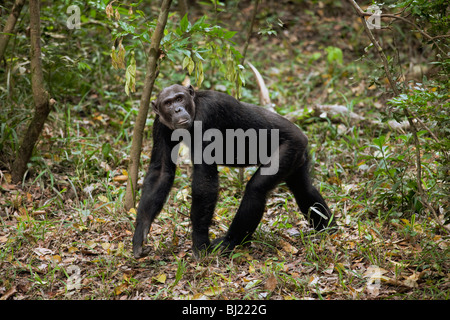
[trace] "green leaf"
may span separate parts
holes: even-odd
[[[145,13],[144,12],[140,10],[138,10],[134,11],[142,17],[145,18]]]
[[[224,34],[223,35],[224,38],[226,39],[230,39],[238,32],[234,31],[229,31]]]
[[[80,71],[89,70],[89,71],[92,70],[89,64],[88,64],[84,62],[78,62],[78,68]]]
[[[187,69],[189,73],[190,75],[194,69],[195,65],[194,62],[191,57],[187,56],[184,57],[182,64],[183,69]]]
[[[187,16],[187,12],[182,19],[180,23],[180,27],[182,32],[185,33],[187,31],[188,31],[189,26],[189,22]]]
[[[130,25],[125,22],[121,20],[119,20],[118,23],[121,28],[125,31],[130,34],[134,34],[135,32],[135,27],[132,25]]]
[[[382,135],[383,136],[381,136],[377,138],[373,139],[373,141],[375,144],[377,146],[381,148],[385,143],[386,137]]]
[[[191,58],[188,66],[188,70],[189,74],[192,74],[193,71],[195,66],[194,62]]]
[[[204,22],[207,18],[207,16],[203,16],[199,19],[198,19],[192,27],[191,31],[199,31],[209,27],[211,25],[209,24]]]
[[[132,52],[132,54],[129,65],[127,68],[126,73],[126,78],[125,91],[128,96],[130,95],[130,91],[135,93],[135,82],[136,66],[136,62],[134,56],[134,52]]]
[[[201,61],[198,61],[197,64],[197,86],[200,87],[204,79],[203,69],[203,65]]]
[[[186,56],[185,57],[183,60],[182,64],[182,68],[184,69],[188,66],[190,61],[190,57]]]
[[[102,146],[102,153],[104,157],[104,158],[108,158],[108,157],[112,151],[112,148],[110,144],[108,143],[104,143]]]
[[[203,61],[205,61],[203,57],[196,51],[195,53],[195,57],[200,60]]]
[[[341,49],[337,47],[330,46],[325,49],[327,51],[328,55],[327,54],[327,59],[329,63],[333,63],[335,61],[340,64],[344,63],[343,62],[343,54]]]

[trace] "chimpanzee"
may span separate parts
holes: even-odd
[[[250,237],[262,219],[268,194],[280,183],[284,181],[292,192],[302,213],[306,215],[313,227],[317,230],[331,227],[334,223],[331,211],[318,191],[311,183],[309,175],[309,159],[307,151],[307,137],[298,127],[278,114],[248,103],[240,102],[228,94],[212,91],[196,91],[190,86],[173,85],[162,90],[152,105],[157,115],[153,125],[153,146],[149,169],[145,178],[137,215],[137,219],[133,242],[133,252],[136,259],[145,255],[143,247],[152,222],[162,209],[174,180],[176,168],[176,158],[180,135],[190,147],[193,164],[192,199],[191,213],[193,250],[196,257],[202,252],[212,251],[216,248],[230,250]],[[218,174],[217,165],[242,167],[252,165],[260,165],[248,182],[239,208],[225,236],[210,243],[208,232],[212,219],[218,197]],[[264,160],[260,150],[266,150],[270,156]],[[256,146],[260,147],[256,152],[249,149]],[[259,150],[260,158],[255,160],[255,155]],[[237,140],[241,144],[233,145]]]

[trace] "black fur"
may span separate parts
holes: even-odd
[[[202,250],[210,250],[218,246],[231,249],[250,237],[257,227],[263,215],[268,194],[280,183],[284,181],[293,193],[302,213],[306,215],[316,231],[333,225],[331,212],[321,195],[311,183],[309,176],[307,145],[307,138],[299,128],[284,118],[263,108],[251,104],[240,102],[227,94],[211,91],[194,91],[192,87],[188,88],[177,85],[163,89],[153,106],[157,114],[153,129],[153,147],[149,169],[145,179],[141,198],[138,209],[137,222],[133,242],[134,256],[138,258],[146,254],[142,248],[152,222],[162,209],[173,183],[176,166],[171,160],[170,154],[179,141],[171,141],[172,130],[179,128],[187,128],[193,137],[193,121],[201,121],[203,132],[211,128],[219,129],[225,137],[225,129],[256,129],[279,129],[279,162],[278,173],[271,175],[262,175],[260,169],[269,165],[261,165],[248,183],[240,206],[226,235],[210,244],[208,232],[218,197],[219,186],[217,164],[193,164],[193,170],[191,215],[193,248],[196,255]],[[231,164],[235,166],[249,166],[247,153],[246,162],[241,164]],[[210,142],[203,142],[202,152]],[[192,160],[196,156],[191,146]],[[319,215],[315,210],[321,211]]]

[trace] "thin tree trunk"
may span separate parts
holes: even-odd
[[[250,24],[247,32],[247,36],[244,48],[242,60],[241,58],[241,65],[243,66],[245,62],[246,55],[249,44],[250,39],[252,34],[256,16],[258,10],[259,0],[255,1],[255,2],[253,11]],[[242,187],[244,184],[244,168],[239,168],[239,172],[238,176],[240,184]],[[236,79],[236,84],[238,83]],[[235,87],[238,89],[238,86]],[[239,96],[239,92],[237,95]]]
[[[26,0],[16,0],[13,6],[10,14],[4,27],[3,32],[0,36],[0,61],[2,60],[8,44],[10,38],[10,34],[14,33],[14,28],[21,11],[24,5],[25,1]]]
[[[24,136],[12,167],[12,180],[16,183],[21,181],[27,169],[27,164],[31,158],[32,152],[42,130],[45,122],[50,111],[49,93],[45,90],[44,85],[41,57],[40,36],[40,0],[30,0],[30,40],[31,44],[30,55],[31,75],[32,89],[35,108],[35,113]]]
[[[162,39],[167,21],[169,11],[172,0],[163,0],[156,28],[152,36],[150,49],[147,64],[146,76],[144,82],[144,86],[142,96],[140,102],[140,106],[135,125],[133,135],[128,172],[129,177],[126,191],[124,207],[127,211],[135,206],[135,195],[140,159],[143,137],[143,133],[148,113],[149,105],[155,79],[157,75],[157,64],[159,57],[159,48],[161,39]]]
[[[188,7],[187,0],[179,0],[178,3],[178,8],[180,15],[181,19],[182,18],[187,14],[188,14]]]

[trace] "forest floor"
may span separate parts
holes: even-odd
[[[389,209],[390,199],[375,204],[374,197],[379,187],[390,188],[385,181],[381,186],[371,179],[378,164],[372,140],[381,135],[389,135],[390,128],[380,120],[389,97],[387,82],[380,88],[371,83],[376,57],[361,59],[369,42],[356,16],[342,7],[320,5],[310,8],[296,2],[262,6],[257,29],[273,24],[278,36],[253,35],[247,57],[263,74],[276,109],[300,126],[308,134],[314,166],[314,183],[320,190],[334,214],[339,228],[335,234],[318,234],[310,230],[295,201],[283,184],[269,196],[265,215],[250,246],[239,247],[229,256],[212,255],[196,261],[191,251],[190,196],[190,165],[181,166],[177,171],[174,187],[162,212],[152,226],[148,243],[153,249],[148,257],[135,260],[130,249],[134,229],[135,211],[126,212],[123,208],[132,122],[138,106],[129,111],[110,101],[106,92],[116,91],[124,95],[122,87],[111,84],[89,94],[82,103],[61,107],[53,113],[45,127],[38,149],[42,159],[38,169],[30,168],[24,184],[12,184],[8,170],[2,170],[0,177],[0,298],[9,299],[222,299],[236,300],[257,299],[286,300],[321,299],[450,299],[450,238],[429,214],[411,215]],[[244,188],[239,181],[237,170],[221,167],[219,201],[211,230],[211,239],[225,233],[238,207]],[[252,9],[252,5],[242,5],[236,19],[223,13],[220,20],[233,22],[229,29],[244,30]],[[359,116],[354,119],[347,115],[335,117],[317,109],[318,105],[343,105]],[[151,128],[146,131],[140,176],[140,186],[149,162],[151,146]],[[258,103],[258,89],[251,74],[247,73],[247,83],[242,100]],[[327,60],[327,47],[340,48],[344,55],[342,64]],[[214,76],[205,71],[206,86],[219,89]],[[169,82],[162,66],[158,90]],[[393,153],[403,147],[393,142],[389,147]],[[426,65],[425,58],[417,54],[417,64]],[[245,179],[249,179],[254,169],[245,170]],[[405,76],[415,78],[416,68]]]

